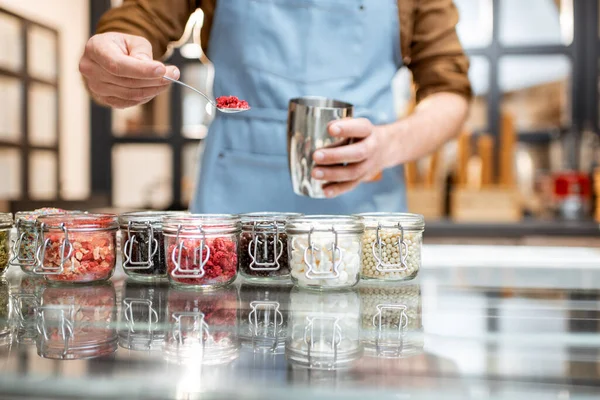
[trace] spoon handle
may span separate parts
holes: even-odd
[[[194,91],[204,97],[213,107],[217,108],[215,101],[214,101],[205,94],[195,88],[180,81],[163,75],[163,79],[165,79],[174,83],[176,83]]]

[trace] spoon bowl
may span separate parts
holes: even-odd
[[[250,107],[246,108],[224,108],[218,107],[215,101],[199,90],[178,80],[165,76],[162,78],[171,82],[176,83],[185,87],[199,94],[205,98],[213,107],[221,112],[226,113],[230,113],[230,114],[242,112],[250,110]]]

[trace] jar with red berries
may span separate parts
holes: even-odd
[[[265,212],[263,213],[253,213],[241,215],[242,229],[240,240],[240,273],[247,280],[261,282],[286,280],[290,282],[290,269],[287,249],[288,241],[285,226],[289,218],[301,216],[300,214],[292,213],[281,213]]]
[[[187,288],[212,288],[225,286],[233,282],[237,278],[238,258],[238,241],[241,228],[241,222],[238,216],[219,214],[206,214],[204,215],[191,215],[166,218],[163,224],[163,233],[165,237],[167,264],[167,270],[170,283],[175,286]]]
[[[44,276],[47,281],[58,283],[86,283],[109,280],[115,270],[116,254],[116,234],[118,227],[117,216],[112,214],[73,214],[71,215],[50,215],[38,218],[37,222],[41,241],[37,253],[37,266],[33,269],[34,273]]]

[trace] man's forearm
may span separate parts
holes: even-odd
[[[387,162],[386,167],[390,167],[419,159],[432,153],[459,133],[466,119],[469,107],[468,103],[462,96],[451,93],[437,93],[428,97],[417,106],[413,114],[392,124],[385,126],[390,143],[388,154],[383,157]]]

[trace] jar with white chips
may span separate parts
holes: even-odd
[[[363,218],[365,230],[362,241],[362,265],[361,278],[366,279],[393,281],[401,281],[414,279],[418,274],[421,264],[421,252],[424,227],[424,217],[418,214],[400,213],[367,213],[357,215]]]
[[[364,230],[362,219],[358,217],[330,216],[308,216],[292,218],[288,222],[286,228],[288,236],[288,249],[291,277],[294,284],[300,287],[323,290],[348,288],[357,284],[360,276],[361,262],[361,241]]]

